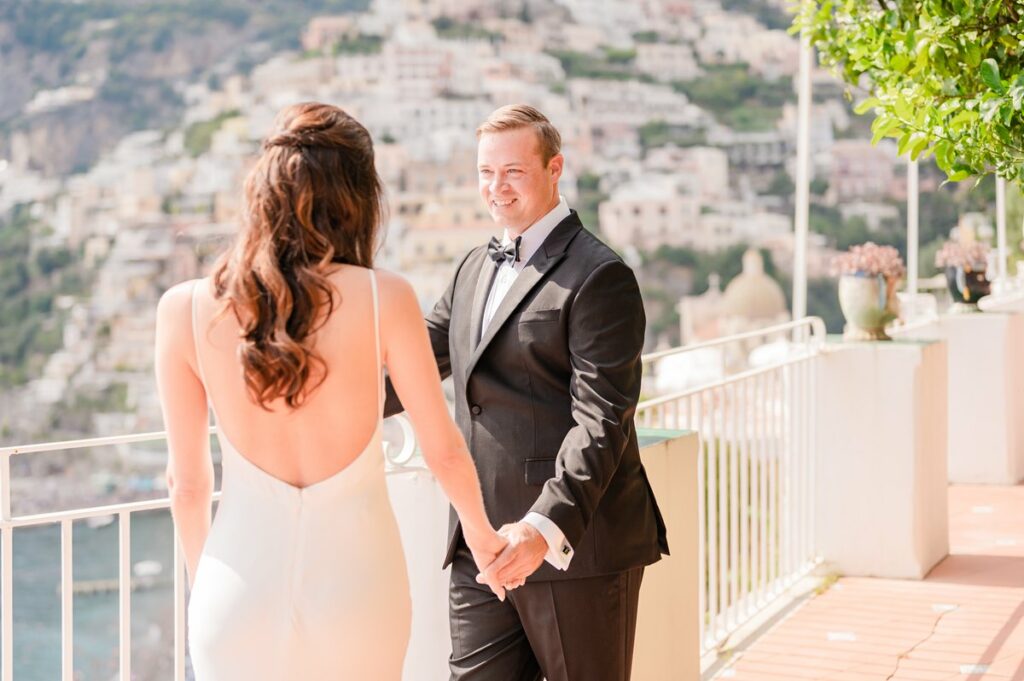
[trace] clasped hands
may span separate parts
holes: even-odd
[[[520,522],[503,525],[498,531],[498,535],[504,544],[499,552],[495,547],[490,550],[470,548],[477,566],[480,571],[476,578],[477,583],[486,584],[502,602],[505,597],[505,592],[523,585],[527,577],[537,570],[543,562],[548,549],[546,541],[539,531],[527,522]]]

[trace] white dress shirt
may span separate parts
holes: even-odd
[[[482,336],[492,320],[497,309],[519,275],[556,226],[571,214],[565,198],[560,196],[559,204],[523,232],[519,250],[520,260],[512,265],[505,260],[499,265],[491,286],[486,303],[480,332]],[[559,570],[566,570],[570,564],[574,551],[566,540],[564,534],[552,520],[541,514],[529,511],[522,521],[535,527],[544,538],[549,548],[544,559]],[[512,240],[506,227],[502,241],[503,246],[510,244]]]

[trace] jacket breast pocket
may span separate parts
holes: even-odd
[[[561,309],[555,308],[551,309],[527,310],[523,311],[519,317],[519,323],[524,324],[528,323],[549,322],[558,320],[561,313]]]
[[[555,459],[526,459],[524,463],[524,471],[525,481],[527,485],[542,485],[549,479],[555,477]]]

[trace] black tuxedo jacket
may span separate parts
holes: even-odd
[[[574,578],[613,573],[655,562],[668,551],[664,524],[640,459],[633,417],[640,391],[645,316],[635,275],[612,250],[584,229],[575,211],[555,228],[515,280],[482,337],[480,331],[485,303],[496,268],[484,245],[471,251],[461,262],[447,291],[425,320],[442,377],[453,376],[456,403],[455,416],[477,466],[487,513],[495,527],[520,520],[532,510],[553,520],[575,551],[569,569],[562,573],[545,562],[531,580]],[[457,516],[452,512],[446,565],[450,563],[460,536]],[[389,383],[385,414],[391,415],[403,409]]]

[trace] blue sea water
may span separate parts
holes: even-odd
[[[14,587],[13,598],[14,674],[16,681],[57,681],[61,674],[60,533],[59,526],[17,529],[13,537]],[[156,586],[132,591],[132,677],[147,681],[172,678],[173,660],[173,588],[171,584],[173,549],[173,530],[169,513],[165,510],[133,514],[131,518],[131,563],[154,559],[164,567]],[[119,665],[118,593],[112,592],[74,595],[74,667],[76,681],[110,681],[117,677]],[[94,528],[76,521],[73,531],[73,569],[75,581],[117,578],[118,572],[118,524],[116,520],[107,526]]]

